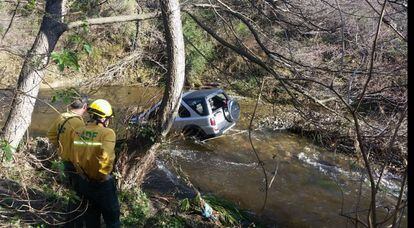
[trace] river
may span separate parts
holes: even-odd
[[[276,131],[265,128],[252,132],[253,143],[264,165],[270,186],[266,205],[261,217],[269,227],[341,227],[354,226],[340,212],[352,216],[359,201],[360,215],[365,216],[369,203],[369,184],[361,168],[351,159],[342,155],[329,152],[315,145],[307,139],[283,130]],[[186,175],[190,181],[204,193],[211,193],[232,201],[242,208],[254,213],[260,213],[264,199],[264,176],[253,151],[246,131],[249,120],[248,114],[252,113],[253,102],[244,99],[239,101],[241,108],[241,120],[235,127],[224,136],[203,142],[191,140],[172,140],[163,147],[162,155],[157,159],[156,169],[150,174],[144,185],[148,190],[166,193],[175,193],[186,190],[180,177],[176,176],[174,167],[179,167]],[[138,106],[147,107],[157,99],[161,94],[159,89],[138,87],[104,87],[90,97],[108,99],[115,108],[115,115],[123,116],[116,110],[128,106]],[[37,102],[30,131],[31,136],[44,136],[47,128],[57,114],[44,103]],[[379,194],[380,217],[384,215],[386,206],[390,207],[396,200],[400,179],[388,174]],[[42,90],[39,95],[40,99],[49,100],[53,93],[49,90]],[[405,214],[400,227],[407,227]],[[269,112],[270,108],[262,106],[260,112]],[[64,104],[55,105],[62,112]],[[358,198],[360,190],[361,188],[360,201]],[[361,185],[361,175],[363,180]]]

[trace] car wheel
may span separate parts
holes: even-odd
[[[229,122],[234,122],[238,120],[240,116],[240,107],[237,101],[235,100],[230,100],[227,106],[223,108],[224,114],[225,119]]]

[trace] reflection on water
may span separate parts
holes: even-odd
[[[361,177],[358,167],[347,158],[327,152],[311,143],[307,140],[296,135],[283,132],[275,132],[267,130],[253,132],[253,141],[264,163],[269,179],[276,173],[274,181],[270,189],[266,208],[263,214],[270,222],[285,227],[344,227],[352,224],[343,217],[339,215],[342,207],[344,213],[352,213],[356,208]],[[175,141],[166,146],[163,155],[157,162],[157,168],[150,176],[147,181],[150,188],[156,185],[160,191],[175,186],[178,182],[170,165],[172,160],[176,162],[188,176],[192,183],[204,192],[210,192],[231,200],[244,208],[257,213],[262,206],[264,194],[263,188],[264,184],[263,174],[252,151],[246,132],[242,133],[235,131],[245,131],[248,123],[247,114],[252,112],[253,104],[241,100],[241,121],[226,136],[203,143],[191,141]],[[115,107],[115,115],[124,115],[116,111],[127,106],[147,107],[160,98],[160,89],[133,87],[106,87],[93,94],[90,98],[105,98]],[[33,136],[44,136],[48,127],[57,114],[45,104],[37,102],[30,131]],[[359,208],[364,209],[368,208],[368,200],[370,196],[366,182],[362,186],[361,200]],[[382,191],[380,195],[379,207],[384,207],[395,201],[395,197]],[[395,181],[389,181],[387,189],[392,193],[399,189]],[[52,91],[40,91],[40,99],[50,100]],[[56,108],[60,111],[64,111],[65,104],[56,104]],[[365,211],[361,211],[359,215],[364,216]],[[402,227],[406,226],[405,218]]]

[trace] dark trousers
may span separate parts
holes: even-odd
[[[102,214],[105,223],[107,228],[114,227],[120,227],[120,208],[114,179],[111,176],[109,179],[103,182],[97,182],[89,181],[84,178],[80,178],[79,185],[80,191],[83,196],[88,200],[88,207],[85,216],[86,227],[100,227],[100,218]]]
[[[66,228],[70,228],[83,227],[84,219],[82,214],[85,207],[83,201],[71,198],[69,201],[67,209],[67,215],[66,222],[64,226]],[[79,191],[79,180],[80,176],[77,173],[75,168],[71,162],[67,161],[63,161],[65,178],[65,183],[67,187],[74,191],[79,198],[79,199],[83,199]]]

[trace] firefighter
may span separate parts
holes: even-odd
[[[115,181],[111,173],[113,169],[115,154],[114,150],[116,141],[116,136],[114,131],[108,127],[113,116],[112,108],[108,101],[102,99],[98,99],[91,103],[87,110],[90,115],[90,119],[86,125],[75,130],[73,134],[73,145],[72,149],[77,161],[75,165],[80,177],[79,182],[79,188],[81,196],[88,200],[88,207],[85,216],[86,227],[100,227],[100,218],[102,214],[106,227],[120,227],[120,208],[116,190]]]
[[[68,178],[68,182],[72,181],[71,179],[72,175],[76,173],[76,169],[74,167],[72,163],[73,159],[73,154],[71,154],[71,148],[73,143],[71,138],[72,134],[75,129],[85,125],[84,121],[82,117],[87,109],[87,97],[81,97],[83,98],[75,99],[68,107],[68,111],[60,115],[52,124],[47,132],[47,136],[50,142],[58,148],[58,153],[63,163],[65,176],[69,177]]]
[[[54,121],[49,129],[47,134],[49,141],[57,147],[59,156],[63,162],[64,173],[63,184],[76,192],[78,191],[77,186],[78,178],[76,170],[73,164],[75,159],[71,150],[73,144],[72,137],[74,130],[85,125],[84,121],[82,117],[87,110],[87,97],[82,97],[74,100],[68,107],[68,111],[62,114]],[[79,206],[80,202],[70,201],[67,209],[68,215],[67,222],[64,227],[69,228],[82,226],[83,220],[79,214],[81,213],[76,210]],[[76,217],[78,217],[76,224],[74,221]]]

